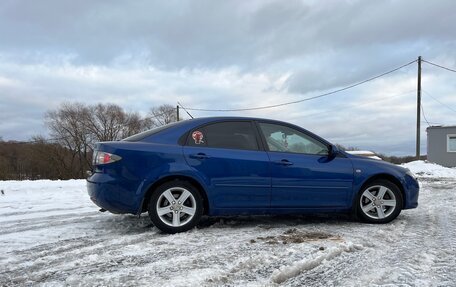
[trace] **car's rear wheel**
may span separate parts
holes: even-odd
[[[169,233],[174,233],[186,231],[194,227],[199,221],[203,212],[202,198],[198,190],[188,182],[179,180],[175,180],[173,181],[167,182],[158,187],[152,195],[149,203],[148,212],[151,219],[155,226],[164,232]]]
[[[364,221],[370,223],[388,223],[397,217],[401,212],[403,204],[402,194],[397,186],[391,182],[386,180],[376,180],[363,187],[358,195],[357,206],[358,216]]]

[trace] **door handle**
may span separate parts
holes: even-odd
[[[281,159],[283,160],[274,161],[275,165],[276,164],[287,166],[293,165],[293,163],[285,159]]]
[[[193,154],[189,155],[190,158],[195,159],[206,159],[211,157],[209,156],[204,153],[196,153],[198,154]]]

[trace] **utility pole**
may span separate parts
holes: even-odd
[[[420,158],[420,126],[421,106],[421,63],[422,59],[420,55],[418,58],[418,68],[417,89],[417,117],[416,138],[416,157],[418,161]]]
[[[180,108],[178,104],[176,107],[176,111],[177,121],[179,121],[179,108]]]

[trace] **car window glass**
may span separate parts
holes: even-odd
[[[191,131],[188,137],[187,144],[191,146],[204,146],[218,148],[220,148],[250,150],[258,150],[258,144],[252,124],[249,122],[221,122],[208,125]]]
[[[287,152],[309,154],[322,154],[320,155],[328,154],[328,147],[323,143],[297,130],[285,126],[274,124],[264,123],[260,123],[260,128],[266,140],[268,147],[270,151]]]
[[[140,141],[150,136],[158,133],[172,127],[184,123],[182,122],[174,122],[172,123],[171,123],[158,127],[130,136],[126,138],[122,139],[122,141],[128,141],[133,142]]]

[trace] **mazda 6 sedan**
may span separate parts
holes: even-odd
[[[288,123],[266,119],[235,117],[212,117],[181,121],[144,132],[119,141],[97,143],[94,155],[94,172],[87,180],[88,192],[92,201],[104,210],[114,213],[129,213],[137,215],[147,211],[154,225],[165,233],[173,233],[185,231],[194,227],[203,215],[216,216],[227,215],[283,214],[337,212],[350,213],[367,223],[387,223],[397,217],[402,209],[416,208],[418,204],[419,185],[413,174],[407,169],[382,161],[349,154],[340,150],[334,145],[305,129]]]

